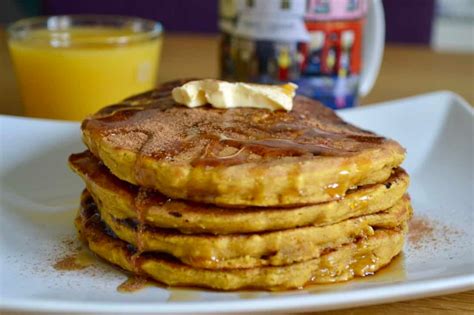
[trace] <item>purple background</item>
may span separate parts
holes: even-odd
[[[47,15],[54,14],[110,14],[131,15],[160,20],[167,31],[217,33],[217,0],[138,0],[134,1],[128,0],[85,0],[75,1],[53,0],[42,0],[42,12]],[[386,19],[386,41],[391,42],[396,42],[429,44],[431,35],[431,28],[434,12],[434,0],[383,0]]]
[[[217,25],[217,0],[81,0],[75,1],[53,0],[43,0],[43,7],[44,13],[48,15],[63,14],[105,14],[128,15],[137,16],[160,21],[167,31],[214,33],[218,32]]]
[[[386,41],[391,42],[420,43],[429,45],[431,37],[432,24],[435,11],[435,0],[385,0],[383,1],[386,23]]]

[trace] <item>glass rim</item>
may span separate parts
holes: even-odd
[[[160,22],[149,19],[131,16],[116,15],[82,14],[62,15],[38,16],[20,19],[8,25],[7,28],[8,39],[18,40],[33,39],[33,40],[46,43],[54,47],[67,47],[75,44],[86,45],[90,44],[94,45],[98,43],[112,46],[123,45],[151,40],[160,37],[163,32],[163,28]],[[107,36],[99,39],[97,38],[84,39],[78,40],[67,36],[67,31],[82,26],[96,27],[103,26],[119,29],[128,29],[134,31],[129,34]],[[46,30],[52,34],[56,31],[58,36],[40,38],[30,37],[32,30]]]

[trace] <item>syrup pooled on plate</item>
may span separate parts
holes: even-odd
[[[127,277],[127,280],[126,280],[117,287],[117,291],[123,293],[133,293],[141,290],[149,286],[153,285],[153,282],[151,281],[146,277],[134,275]]]
[[[53,266],[56,270],[63,271],[68,271],[79,270],[84,269],[94,264],[96,260],[90,252],[86,250],[81,248],[81,250],[76,253],[71,254],[64,257],[55,262]]]

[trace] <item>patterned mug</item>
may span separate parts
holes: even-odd
[[[293,82],[299,85],[298,93],[320,100],[326,105],[333,108],[344,108],[356,106],[358,97],[367,94],[375,82],[383,56],[385,23],[381,0],[220,0],[219,23],[222,35],[220,49],[221,78],[228,80],[247,81],[265,83]]]

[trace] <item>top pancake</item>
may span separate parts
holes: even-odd
[[[133,184],[156,189],[170,197],[230,206],[259,206],[292,205],[323,202],[343,197],[346,191],[357,186],[385,181],[404,158],[404,149],[397,143],[344,122],[331,110],[317,102],[301,96],[295,97],[293,110],[289,112],[250,108],[216,109],[208,106],[191,109],[175,103],[171,96],[172,87],[181,85],[184,81],[176,81],[165,84],[160,88],[128,99],[119,104],[107,107],[85,120],[82,125],[84,142],[95,155],[101,159],[114,175]]]

